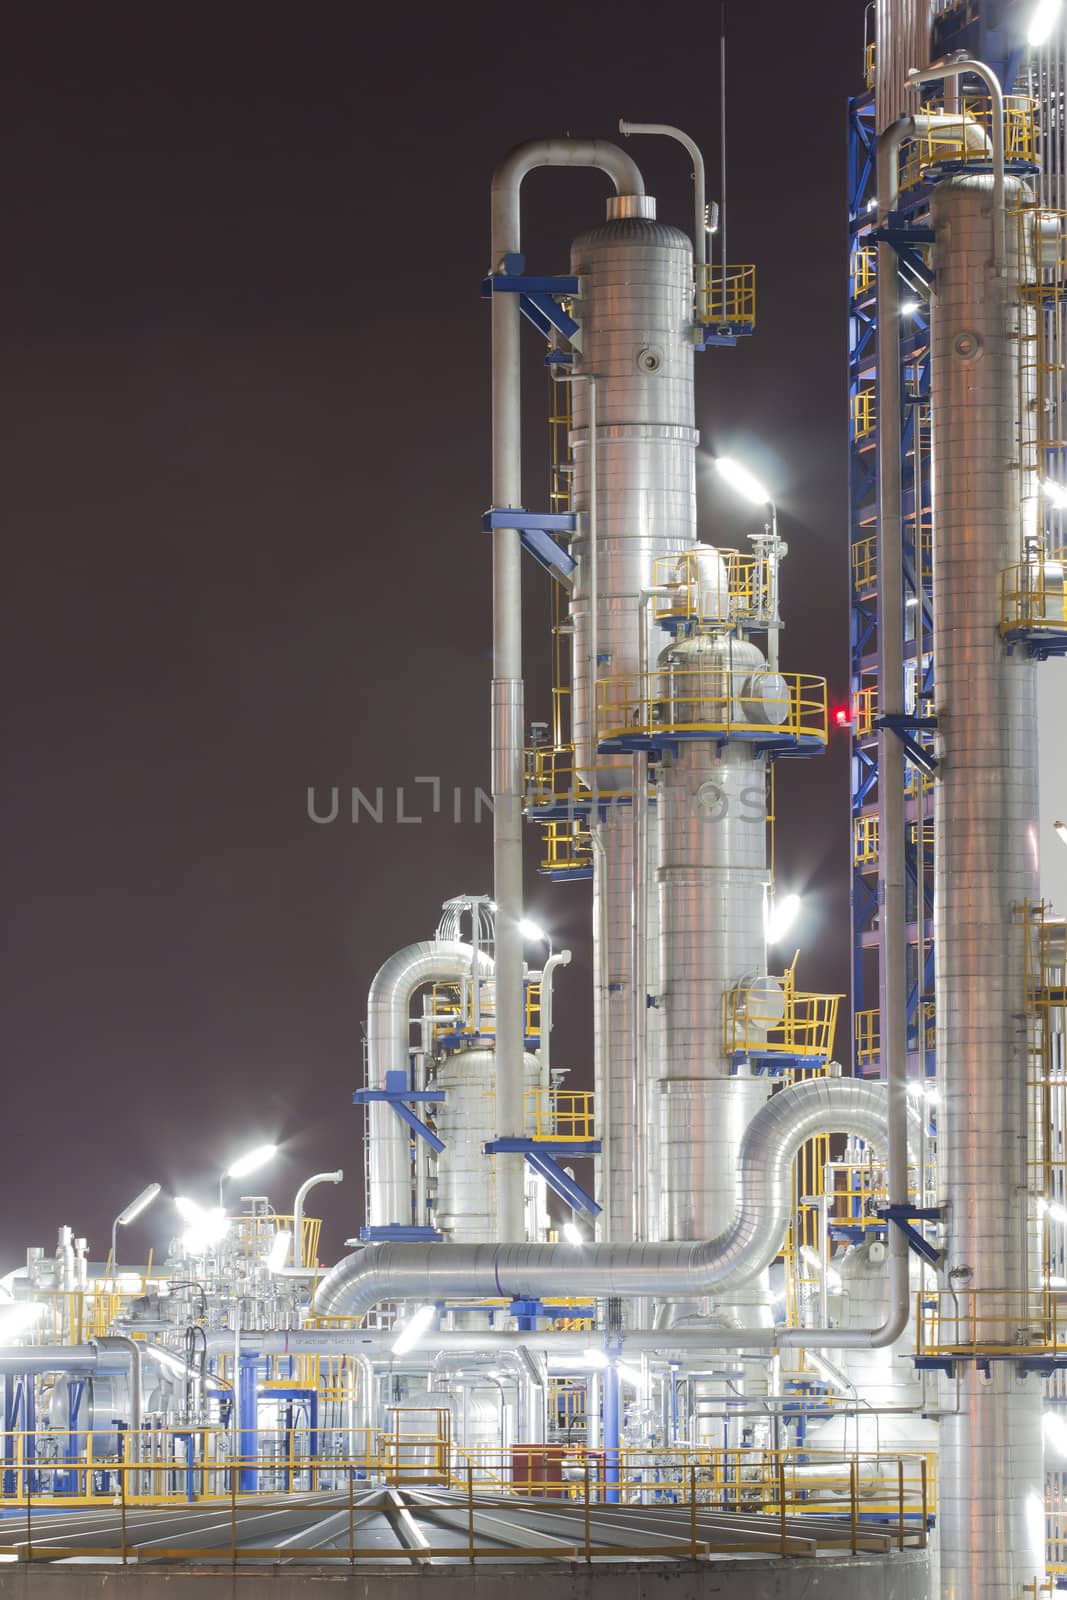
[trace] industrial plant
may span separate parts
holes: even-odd
[[[116,1219],[107,1259],[91,1259],[75,1219],[0,1277],[0,1597],[140,1593],[175,1577],[206,1597],[357,1580],[388,1600],[416,1583],[603,1596],[678,1583],[678,1595],[1034,1600],[1067,1585],[1067,930],[1041,865],[1067,838],[1039,783],[1039,736],[1062,741],[1062,709],[1040,710],[1043,663],[1067,653],[1063,539],[1067,478],[1067,11],[1058,0],[874,0],[842,133],[847,132],[850,699],[832,707],[822,660],[793,658],[789,543],[754,464],[702,447],[694,410],[695,363],[724,375],[759,331],[759,281],[785,263],[738,264],[721,186],[687,128],[624,120],[595,138],[536,138],[503,155],[492,174],[485,304],[492,326],[492,453],[480,550],[492,563],[491,862],[442,906],[413,904],[409,944],[381,956],[365,1005],[365,1053],[353,1062],[353,1157],[346,1170],[312,1174],[291,1201],[269,1195],[271,1149],[248,1150],[220,1180],[216,1206],[146,1188]],[[821,760],[831,736],[851,741],[852,970],[837,993],[811,992],[790,936],[797,902],[775,878],[774,836],[800,762]],[[557,1063],[552,1018],[572,962],[530,919],[523,843],[537,829],[544,880],[591,883],[593,1060],[586,1080]],[[588,223],[550,276],[528,270],[522,183],[537,168],[587,168]],[[534,563],[551,576],[552,682],[524,681],[523,584]],[[343,1257],[321,1262],[315,1187],[360,1181]],[[750,513],[749,535],[734,548],[698,503],[698,459]],[[692,210],[661,217],[640,165],[651,151],[692,175]],[[523,374],[543,367],[547,394],[542,471],[523,471]],[[170,1250],[145,1265],[128,1230],[149,1205],[176,1209]]]

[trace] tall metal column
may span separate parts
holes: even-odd
[[[935,190],[931,205],[937,278],[932,325],[933,436],[936,485],[934,525],[934,632],[940,748],[935,795],[937,1067],[941,1091],[939,1157],[946,1221],[945,1286],[954,1291],[979,1347],[1011,1344],[1013,1326],[1026,1315],[1028,1252],[1023,902],[1037,898],[1037,771],[1035,667],[1022,651],[1009,656],[998,632],[1001,573],[1023,559],[1023,444],[1032,417],[1020,380],[1022,230],[1007,229],[1002,280],[991,269],[992,178],[977,174],[948,179]],[[961,1363],[959,1382],[945,1384],[939,1504],[943,1600],[1011,1600],[1045,1568],[1040,1379],[1018,1377],[1015,1363],[994,1359],[984,1375],[973,1361]],[[1025,199],[1026,185],[1008,179],[1009,205]]]

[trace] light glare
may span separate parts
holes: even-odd
[[[261,1167],[274,1158],[277,1153],[277,1146],[271,1143],[257,1147],[235,1160],[227,1170],[225,1176],[231,1179],[236,1179],[247,1175]]]
[[[287,1230],[279,1230],[274,1236],[267,1259],[268,1270],[273,1273],[280,1272],[286,1263],[292,1241],[292,1233]]]
[[[539,925],[528,919],[523,918],[518,924],[519,932],[526,941],[546,943],[546,935]]]
[[[785,938],[796,922],[800,909],[800,897],[795,894],[788,894],[774,901],[767,909],[765,917],[765,936],[768,944],[773,946]]]
[[[734,490],[744,498],[754,504],[767,505],[771,504],[771,496],[759,479],[741,464],[728,457],[715,457],[715,465],[719,473]]]
[[[1042,481],[1041,492],[1057,510],[1067,507],[1067,488],[1050,478]]]
[[[161,1184],[156,1182],[150,1184],[133,1200],[126,1206],[116,1219],[117,1224],[124,1226],[130,1224],[161,1192]]]
[[[392,1353],[399,1355],[404,1354],[412,1349],[429,1327],[435,1315],[435,1307],[431,1304],[421,1306],[413,1313],[400,1331],[392,1346]]]
[[[1060,14],[1062,0],[1038,0],[1031,15],[1027,36],[1027,43],[1034,48],[1038,48],[1045,44],[1050,36]]]
[[[581,1246],[583,1243],[583,1237],[576,1224],[572,1220],[563,1224],[562,1233],[564,1240],[568,1243],[574,1246]]]
[[[1067,1458],[1067,1424],[1061,1416],[1051,1411],[1044,1411],[1043,1416],[1043,1431],[1046,1442],[1059,1457]]]

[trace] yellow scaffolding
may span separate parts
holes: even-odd
[[[724,1048],[728,1054],[784,1055],[825,1060],[831,1058],[841,995],[798,992],[795,983],[796,956],[778,982],[779,988],[742,989],[732,987],[724,997]]]
[[[720,665],[710,664],[705,668],[670,667],[648,674],[597,680],[597,728],[600,741],[679,734],[765,735],[769,739],[790,737],[807,744],[825,744],[828,735],[827,680],[802,674],[757,674],[738,691]]]
[[[592,1092],[557,1089],[538,1089],[526,1090],[524,1098],[524,1126],[529,1136],[538,1141],[568,1140],[585,1141],[594,1139],[594,1098]]]
[[[900,189],[903,193],[925,182],[929,169],[947,164],[989,166],[991,158],[992,109],[987,101],[964,95],[958,120],[927,129],[902,144],[900,155]],[[1004,104],[1004,129],[1005,161],[1036,164],[1037,148],[1036,100],[1024,95],[1007,95]],[[986,134],[984,146],[974,135],[976,125]],[[941,106],[930,104],[927,109],[941,111]]]
[[[697,323],[712,327],[729,324],[736,329],[750,332],[754,329],[756,318],[756,266],[751,264],[724,267],[713,263],[704,263],[696,269],[694,316]]]
[[[688,552],[679,557],[657,558],[653,565],[653,586],[657,589],[671,588],[671,595],[657,595],[653,603],[653,616],[658,621],[681,619],[711,628],[743,623],[753,626],[767,626],[773,622],[775,588],[771,562],[765,554],[719,547],[715,553],[722,562],[726,580],[725,587],[712,577],[699,554]]]
[[[867,595],[875,590],[877,583],[877,535],[871,535],[855,542],[851,549],[853,586],[857,595]]]

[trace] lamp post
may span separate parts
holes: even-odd
[[[239,1178],[249,1174],[270,1162],[277,1153],[277,1146],[272,1143],[256,1147],[237,1159],[219,1176],[219,1201],[220,1207],[224,1205],[224,1184],[228,1179]]]
[[[768,666],[774,672],[778,668],[778,633],[780,625],[778,606],[778,570],[780,559],[787,553],[778,536],[776,504],[764,484],[744,466],[731,457],[714,457],[715,469],[734,491],[750,503],[763,506],[770,515],[763,536],[752,536],[758,550],[763,556],[767,565],[768,584],[767,609],[768,614],[767,643]]]
[[[111,1261],[113,1275],[117,1268],[117,1230],[119,1226],[127,1226],[148,1207],[161,1192],[161,1183],[153,1182],[144,1188],[116,1217],[113,1222],[111,1236]]]

